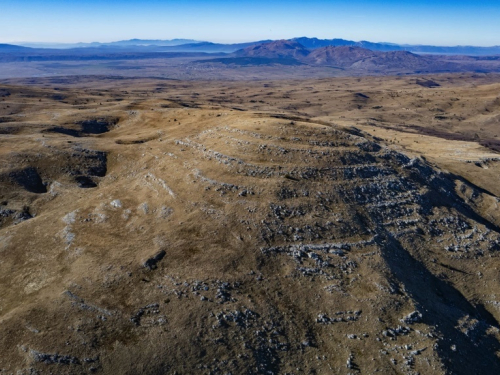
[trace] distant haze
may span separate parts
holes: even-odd
[[[77,2],[62,0],[28,0],[24,1],[2,0],[1,4],[0,21],[2,28],[0,43],[41,42],[69,43],[98,41],[103,42],[135,38],[148,39],[166,39],[181,38],[230,43],[269,39],[285,39],[302,36],[414,44],[491,46],[500,44],[500,2],[496,0],[421,0],[407,3],[393,0],[329,1],[324,0],[300,1],[220,1],[159,1],[118,0]]]

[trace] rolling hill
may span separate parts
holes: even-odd
[[[500,373],[500,302],[498,272],[500,265],[500,216],[498,208],[500,157],[473,140],[466,142],[452,139],[478,127],[479,138],[498,129],[498,121],[500,79],[440,75],[427,77],[438,85],[421,86],[413,77],[378,77],[282,81],[222,82],[74,77],[47,77],[0,85],[0,372],[7,374],[146,374],[264,374],[466,374],[487,375]],[[425,135],[420,128],[402,126],[404,121],[432,131],[448,129],[447,139]],[[447,123],[445,111],[459,114],[465,120]],[[439,167],[444,162],[456,172]]]

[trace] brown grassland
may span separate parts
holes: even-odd
[[[355,374],[491,374],[500,373],[500,209],[500,74],[457,73],[453,74],[240,81],[178,80],[92,76],[14,79],[0,82],[0,374]]]

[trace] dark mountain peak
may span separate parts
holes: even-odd
[[[408,51],[400,50],[402,51],[393,51],[385,52],[386,54],[391,55],[395,57],[408,58],[422,58],[422,57],[418,55]]]
[[[311,52],[295,40],[278,40],[247,47],[234,53],[238,56],[272,58],[302,58],[308,55]]]
[[[324,52],[343,53],[350,53],[355,52],[368,53],[372,53],[374,52],[370,50],[362,47],[356,46],[344,45],[346,46],[328,46],[316,49],[316,51]]]
[[[293,40],[292,40],[280,39],[282,40],[278,40],[267,43],[265,43],[260,46],[265,46],[269,48],[277,48],[298,49],[305,49],[305,47],[298,42]]]
[[[427,60],[425,56],[418,55],[410,52],[408,51],[391,51],[387,52],[379,52],[378,55],[379,57],[392,60],[403,61],[409,62],[410,61],[425,61]]]
[[[336,46],[355,45],[357,42],[337,38],[333,39],[319,39],[315,37],[314,38],[302,37],[297,38],[293,38],[292,40],[296,41],[306,47],[306,48],[313,49],[329,46]]]

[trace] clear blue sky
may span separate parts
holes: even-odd
[[[276,1],[218,0],[214,1],[164,0],[141,1],[137,0],[0,0],[0,43],[31,42],[106,42],[133,38],[150,39],[162,39],[185,38],[218,42],[236,42],[305,36],[323,38],[336,38],[416,44],[451,45],[500,45],[500,0],[419,0],[407,2],[403,0],[344,0]]]

